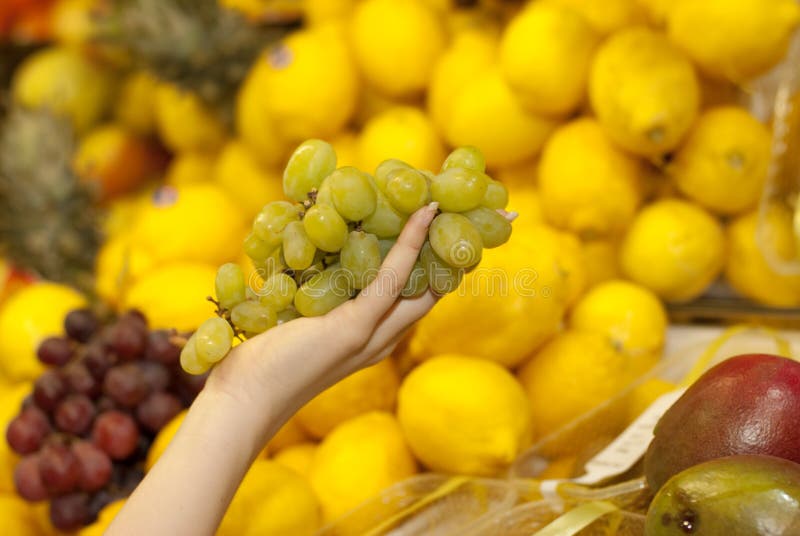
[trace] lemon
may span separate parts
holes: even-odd
[[[121,510],[126,501],[121,499],[113,502],[104,507],[100,512],[96,521],[90,525],[80,530],[77,534],[77,536],[103,536],[111,523]]]
[[[650,22],[657,26],[662,26],[665,22],[668,11],[674,5],[678,3],[673,0],[636,0],[642,10],[646,15]]]
[[[590,79],[590,94],[592,105],[600,122],[613,140],[629,151],[648,157],[657,157],[676,148],[690,128],[698,113],[700,94],[698,79],[689,60],[661,34],[645,28],[638,27],[625,30],[610,37],[599,49],[593,64]]]
[[[0,430],[5,431],[10,423],[18,414],[25,398],[31,394],[33,386],[30,382],[24,382],[13,385],[0,385]],[[0,441],[0,496],[7,493],[12,494],[16,493],[13,475],[17,463],[19,459],[18,455],[12,451],[3,434],[3,441]]]
[[[267,202],[284,199],[282,180],[282,174],[272,168],[265,168],[255,159],[246,145],[238,141],[232,141],[227,144],[220,154],[215,168],[215,181],[236,203],[247,220],[252,220]]]
[[[184,410],[173,418],[159,431],[149,449],[147,455],[145,462],[145,470],[149,471],[163,454],[177,432],[186,416],[188,410]]]
[[[445,157],[445,150],[432,122],[420,109],[407,106],[400,106],[391,108],[371,119],[364,127],[358,139],[358,160],[360,169],[372,171],[383,161],[390,158],[400,159],[417,168],[432,170],[438,170]]]
[[[635,0],[607,0],[601,3],[594,0],[550,0],[562,6],[570,7],[587,19],[599,34],[608,34],[629,26],[642,22],[644,14]]]
[[[512,374],[496,363],[463,355],[452,354],[433,357],[415,369],[406,377],[401,386],[398,399],[398,419],[413,453],[428,468],[434,471],[481,476],[496,476],[504,470],[529,443],[531,430],[531,416],[524,391]]]
[[[444,31],[435,11],[419,0],[364,0],[359,2],[352,16],[349,32],[355,59],[368,84],[389,96],[404,96],[420,92],[427,87],[436,59],[443,49],[445,42]]]
[[[346,130],[339,133],[329,140],[337,156],[337,167],[358,166],[358,137],[356,133],[350,130]]]
[[[706,109],[718,106],[735,106],[747,101],[746,93],[738,86],[734,83],[728,80],[709,78],[701,75],[700,79],[701,97],[702,108]]]
[[[317,396],[305,405],[296,415],[299,424],[315,438],[322,438],[341,423],[358,415],[372,411],[393,411],[399,383],[399,377],[393,362],[388,359],[359,371],[344,379]]]
[[[514,222],[514,228],[519,232],[524,232],[526,228],[544,223],[544,217],[541,202],[541,197],[537,187],[531,186],[508,185],[509,199],[508,209],[519,212],[519,216]]]
[[[558,129],[546,145],[542,156],[539,173],[539,190],[544,213],[548,221],[557,227],[569,230],[584,236],[599,237],[615,235],[624,230],[632,219],[641,200],[640,187],[642,172],[639,162],[616,147],[593,118],[583,118],[572,122]]]
[[[769,130],[746,110],[736,107],[720,107],[705,111],[700,117],[668,168],[668,172],[674,179],[679,189],[688,197],[715,213],[726,215],[735,215],[753,208],[758,201],[767,178],[771,154],[771,136]]]
[[[661,396],[678,388],[678,386],[672,382],[657,378],[651,378],[634,388],[628,396],[628,421],[631,422],[641,415],[654,402]]]
[[[10,382],[18,382],[35,379],[46,369],[36,358],[36,350],[42,340],[50,336],[63,335],[63,319],[69,311],[86,306],[86,298],[75,290],[64,285],[46,282],[40,282],[24,287],[6,300],[0,309],[0,375]]]
[[[301,443],[307,440],[308,436],[305,430],[300,424],[296,414],[286,422],[276,433],[269,442],[265,449],[267,453],[273,453],[293,445]]]
[[[304,21],[308,24],[313,25],[324,24],[333,21],[343,20],[349,17],[352,13],[356,5],[358,0],[303,0]]]
[[[114,106],[113,114],[116,121],[130,130],[142,136],[148,136],[154,134],[156,129],[156,113],[155,104],[158,82],[148,71],[135,71],[127,76],[123,81]]]
[[[571,113],[582,103],[586,95],[589,72],[594,50],[600,39],[583,17],[568,7],[544,3],[534,3],[511,20],[504,33],[500,49],[500,63],[504,76],[526,109],[534,113],[559,116]]]
[[[312,462],[309,479],[322,507],[324,520],[329,523],[391,485],[415,474],[417,470],[416,463],[408,448],[396,418],[391,414],[383,412],[370,412],[354,418],[341,424],[330,433],[319,446]]]
[[[39,536],[38,524],[31,505],[20,498],[13,494],[0,494],[0,534],[4,534],[18,536]]]
[[[665,199],[658,201],[644,208],[632,223],[622,243],[620,254],[620,263],[623,274],[632,280],[650,289],[667,301],[688,301],[700,295],[715,279],[723,266],[725,257],[725,238],[720,224],[699,206],[686,201]]]
[[[242,248],[238,238],[245,235],[246,229],[244,216],[239,208],[221,187],[212,183],[186,184],[181,187],[164,186],[154,192],[149,203],[140,210],[131,230],[133,244],[144,249],[156,262],[173,261],[194,261],[221,264],[235,259]]]
[[[156,89],[155,110],[157,128],[161,141],[174,152],[189,151],[215,151],[223,145],[227,134],[224,126],[213,110],[209,108],[194,94],[167,83],[160,83]]]
[[[574,329],[599,333],[609,338],[616,349],[637,356],[642,354],[660,356],[665,340],[668,321],[666,311],[657,296],[651,291],[637,284],[621,280],[612,280],[600,284],[588,291],[575,306],[571,312],[570,327]]]
[[[606,281],[617,278],[620,272],[618,261],[618,254],[619,246],[614,240],[593,239],[582,242],[583,260],[584,264],[587,268],[586,272],[587,280],[586,287],[591,288]]]
[[[47,47],[32,54],[16,69],[12,83],[13,99],[26,108],[46,109],[69,120],[78,132],[84,132],[98,121],[108,109],[115,91],[116,81],[112,73],[85,57],[79,50],[67,47]]]
[[[129,287],[143,275],[155,267],[156,263],[150,254],[141,247],[132,244],[129,234],[120,234],[111,237],[100,247],[95,264],[95,290],[100,298],[112,306],[118,306]]]
[[[800,275],[780,274],[772,267],[770,261],[777,263],[795,261],[797,253],[797,246],[792,228],[792,216],[788,209],[775,204],[767,209],[763,216],[763,222],[760,222],[759,211],[756,210],[738,218],[731,223],[727,231],[729,249],[725,269],[726,279],[737,292],[758,302],[775,307],[800,307]]]
[[[686,51],[705,73],[720,78],[727,78],[736,82],[742,82],[765,72],[781,60],[787,50],[794,30],[800,22],[800,6],[793,0],[708,0],[701,2],[680,0],[670,9],[667,16],[667,31],[670,39]]]
[[[508,243],[501,248],[486,250],[481,263],[477,269],[466,275],[459,290],[443,297],[432,310],[418,324],[409,344],[409,352],[418,361],[440,354],[460,353],[492,360],[509,367],[517,365],[557,332],[567,305],[578,297],[585,283],[585,269],[581,261],[580,245],[575,237],[543,225],[534,225],[521,232],[514,232]]]
[[[313,28],[294,32],[281,42],[268,49],[257,61],[251,72],[253,88],[266,116],[259,115],[250,120],[263,122],[271,121],[272,127],[280,138],[294,144],[309,138],[327,138],[342,129],[352,116],[357,102],[358,84],[358,75],[344,38],[336,32]]]
[[[484,154],[487,164],[491,167],[500,167],[515,164],[536,156],[557,124],[555,120],[525,113],[498,69],[492,68],[483,72],[475,73],[453,97],[448,124],[443,125],[446,141],[453,146],[471,145],[479,148]]]
[[[305,477],[309,476],[312,463],[318,447],[317,443],[308,442],[304,442],[289,446],[277,452],[274,456],[274,461],[283,465],[293,470],[299,474]]]
[[[174,156],[165,174],[164,183],[177,188],[190,184],[204,182],[208,182],[214,179],[216,164],[217,166],[217,153],[191,152],[183,152]]]
[[[267,104],[263,97],[263,89],[271,78],[271,70],[265,62],[259,61],[250,71],[240,87],[236,98],[235,109],[235,125],[238,136],[251,150],[253,155],[265,166],[271,166],[279,164],[289,154],[291,144],[280,138],[277,129],[269,115]]]
[[[530,402],[535,438],[541,438],[553,432],[612,397],[655,364],[656,360],[652,355],[633,356],[617,351],[609,337],[599,333],[569,330],[556,337],[535,354],[520,370],[519,377],[527,393]]]
[[[122,301],[122,308],[134,308],[143,312],[147,317],[151,326],[155,329],[177,329],[181,331],[192,331],[213,313],[213,305],[203,298],[213,291],[216,274],[216,266],[202,263],[175,262],[165,264],[141,277],[127,290]]]
[[[154,189],[149,187],[146,189],[111,200],[108,204],[108,210],[102,222],[103,230],[106,236],[113,238],[128,234],[131,224],[134,222],[140,208],[148,203]]]
[[[289,534],[298,536],[314,534],[319,525],[320,517],[319,504],[307,480],[290,469],[270,460],[258,459],[251,466],[230,505],[217,532],[221,536],[247,536],[251,535],[280,536]]]

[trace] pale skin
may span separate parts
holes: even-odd
[[[400,293],[414,265],[438,206],[431,204],[413,214],[385,260],[375,281],[352,300],[321,317],[297,319],[270,330],[234,348],[224,360],[214,368],[204,388],[189,410],[181,427],[162,456],[133,493],[106,532],[108,536],[170,535],[210,535],[214,533],[247,470],[269,440],[292,415],[314,396],[345,377],[386,357],[406,331],[436,303],[438,297],[429,291],[414,299],[401,298]]]

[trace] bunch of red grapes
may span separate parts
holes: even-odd
[[[36,351],[40,361],[50,367],[36,380],[32,395],[25,400],[20,412],[8,426],[5,436],[11,448],[23,457],[15,469],[14,479],[18,493],[28,501],[50,501],[50,518],[55,527],[62,530],[73,530],[93,522],[102,508],[112,501],[128,496],[143,478],[143,463],[156,433],[192,401],[203,386],[205,378],[186,374],[179,365],[180,348],[173,343],[176,332],[149,329],[146,318],[137,311],[130,311],[111,321],[103,322],[89,309],[71,311],[65,318],[65,336],[47,338]]]

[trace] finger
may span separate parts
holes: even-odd
[[[514,211],[506,211],[502,209],[495,210],[509,222],[512,222],[518,218],[519,214],[518,212]]]
[[[401,299],[396,303],[378,324],[368,344],[361,352],[365,355],[371,355],[370,352],[374,353],[393,341],[398,335],[409,329],[412,325],[426,314],[437,302],[439,297],[429,290],[422,295],[415,298]]]

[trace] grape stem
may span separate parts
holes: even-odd
[[[214,304],[216,308],[215,313],[218,316],[226,320],[231,327],[234,333],[234,336],[240,340],[241,342],[245,342],[244,334],[245,332],[241,330],[232,322],[231,317],[230,311],[227,309],[222,307],[219,301],[215,300],[212,296],[207,296],[207,300]]]

